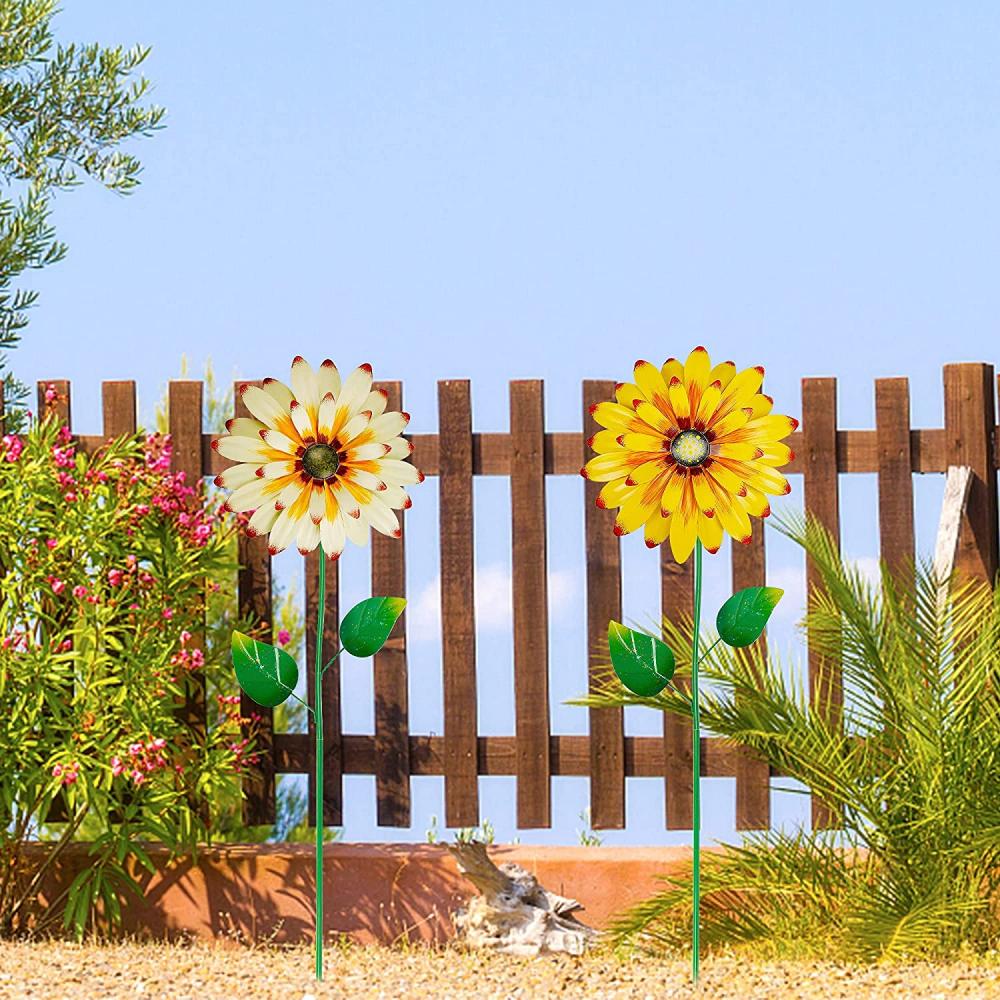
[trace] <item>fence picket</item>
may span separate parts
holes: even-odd
[[[879,440],[879,460],[878,485],[880,557],[894,575],[912,577],[914,569],[915,543],[909,388],[907,378],[884,378],[875,380],[876,428]]]
[[[663,756],[666,829],[684,830],[693,828],[692,726],[689,718],[664,711],[663,716]],[[693,562],[689,560],[680,565],[674,560],[668,541],[660,545],[661,616],[677,624],[693,615]],[[691,687],[689,679],[678,679],[677,687],[689,696]]]

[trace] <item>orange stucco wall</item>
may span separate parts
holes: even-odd
[[[270,938],[279,943],[311,940],[314,891],[314,857],[312,845],[229,845],[204,851],[196,862],[167,863],[167,851],[147,848],[158,870],[152,876],[142,868],[134,873],[146,893],[142,903],[129,894],[122,899],[126,933],[163,938],[187,933],[210,940],[241,934],[248,941]],[[441,941],[453,935],[450,913],[476,891],[459,876],[455,862],[442,846],[423,844],[331,844],[325,848],[325,932],[343,932],[360,942],[389,941],[408,935],[410,940]],[[658,891],[657,876],[676,871],[691,857],[688,848],[584,847],[536,847],[517,845],[491,848],[495,863],[511,859],[535,874],[545,887],[577,899],[586,907],[579,917],[592,926],[601,928],[613,913]],[[85,845],[73,845],[44,884],[42,899],[54,897],[88,861]],[[44,849],[33,845],[28,860],[36,865]]]

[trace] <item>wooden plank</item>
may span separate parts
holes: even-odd
[[[666,828],[688,830],[693,828],[692,726],[690,719],[664,711],[663,715],[663,766]],[[674,559],[668,542],[660,545],[661,617],[679,624],[686,619],[690,624],[693,613],[693,559],[679,565]],[[682,680],[678,678],[676,686],[690,696],[690,678]]]
[[[933,572],[938,582],[937,595],[937,606],[941,612],[947,597],[950,580],[955,567],[962,521],[966,508],[972,480],[972,470],[967,466],[953,466],[948,470],[936,539]]]
[[[134,380],[102,381],[102,398],[103,432],[105,439],[114,439],[124,435],[131,435],[136,432],[137,422],[136,399],[136,384]],[[199,455],[197,466],[200,473],[201,464]]]
[[[342,744],[341,665],[338,657],[323,676],[324,790],[324,826],[339,826],[343,824],[343,753]],[[307,704],[315,708],[315,668],[316,642],[319,601],[319,559],[325,555],[318,548],[304,558],[305,582],[306,677]],[[339,644],[339,561],[326,560],[326,588],[322,645],[322,658],[324,665],[336,654]],[[312,716],[307,714],[310,762],[308,770],[307,819],[309,826],[314,827],[316,818],[315,770],[311,762],[315,751],[315,724]]]
[[[37,382],[37,413],[40,419],[51,413],[55,415],[60,425],[71,429],[71,389],[69,380],[44,380]],[[48,823],[59,823],[68,821],[69,816],[63,796],[59,794],[53,801],[47,819]],[[67,701],[71,701],[73,696],[73,686],[71,681],[66,688]],[[45,610],[52,615],[57,614],[57,606],[51,605]],[[51,388],[56,395],[53,399],[46,401],[46,393]],[[66,555],[71,560],[75,557],[72,550]],[[48,598],[43,598],[43,604],[49,604]]]
[[[884,378],[875,380],[875,407],[879,454],[878,488],[879,510],[880,555],[892,575],[909,589],[913,584],[915,544],[909,389],[907,378]]]
[[[837,432],[838,471],[844,473],[879,473],[879,439],[876,430],[842,430]],[[945,453],[946,432],[939,428],[910,430],[910,448],[913,473],[945,473],[947,468]],[[506,433],[473,434],[473,475],[510,475],[510,438]],[[545,435],[545,471],[547,475],[578,475],[580,455],[585,436],[578,432],[550,432]],[[437,434],[415,434],[407,437],[414,445],[412,460],[427,476],[439,476]],[[803,439],[801,431],[795,431],[785,441],[796,455],[781,471],[787,474],[801,474],[805,468],[801,453]],[[212,435],[206,435],[203,448],[205,456],[205,474],[214,477],[226,467],[226,460],[211,450]],[[79,438],[81,450],[89,453],[104,443],[100,436],[84,435]]]
[[[972,480],[960,531],[955,572],[961,577],[983,581],[992,586],[996,577],[998,562],[997,488],[993,437],[995,418],[993,365],[978,363],[944,365],[944,400],[947,461],[949,465],[968,465],[972,471]]]
[[[394,625],[389,642],[373,659],[375,718],[377,822],[379,826],[409,827],[411,823],[411,797],[409,751],[408,677],[405,612]],[[372,559],[372,595],[406,597],[404,512],[400,510],[397,515],[403,533],[398,540],[373,530],[371,535]],[[399,380],[375,383],[375,388],[388,393],[387,411],[402,411],[402,388]]]
[[[546,498],[544,463],[544,389],[542,380],[519,380],[510,382],[512,571],[515,702],[515,725],[517,740],[517,828],[551,828],[551,773],[550,750]]]
[[[833,536],[839,546],[840,534],[837,448],[838,450],[836,383],[835,378],[804,378],[802,382],[802,412],[804,501],[806,511],[813,514]],[[832,729],[838,732],[842,727],[843,687],[839,661],[821,655],[807,634],[810,697]],[[813,794],[811,804],[813,829],[836,827],[839,823],[839,815]],[[812,559],[807,559],[807,593],[822,586],[821,576]]]
[[[478,762],[475,654],[473,494],[472,424],[469,380],[438,381],[440,464],[439,503],[440,531],[440,556],[444,729],[446,752],[445,787],[445,823],[450,827],[478,825]]]
[[[605,680],[607,668],[607,633],[610,619],[621,620],[621,567],[620,538],[614,534],[612,512],[597,508],[596,501],[602,484],[587,481],[584,488],[587,597],[588,688],[592,692]],[[594,829],[623,829],[625,825],[625,772],[623,711],[621,707],[588,708],[590,743],[590,794],[591,824]],[[597,403],[614,398],[615,382],[586,379],[583,384],[583,417],[585,429],[594,426],[590,411]],[[581,458],[585,464],[593,455],[582,437]]]
[[[552,735],[550,739],[550,757],[553,775],[583,777],[590,773],[589,737],[582,735]],[[658,736],[627,736],[623,742],[627,777],[659,778],[662,773],[662,739]],[[483,776],[516,776],[518,755],[516,736],[482,736],[476,741]],[[312,768],[312,752],[309,735],[302,733],[276,733],[275,738],[275,757],[279,773],[305,773]],[[445,741],[443,736],[411,735],[409,739],[411,773],[416,776],[442,776],[445,768]],[[701,737],[701,776],[735,778],[739,749],[721,737]],[[343,738],[345,774],[375,775],[376,759],[374,736],[365,734],[346,734]],[[787,777],[788,773],[776,768],[770,770],[771,777]],[[851,737],[855,743],[864,743],[859,737]]]
[[[769,764],[761,755],[747,747],[741,747],[736,762],[736,830],[767,830],[771,825],[770,803]],[[745,545],[729,540],[732,552],[732,593],[748,587],[764,586],[766,582],[765,535],[765,520],[754,520],[750,545]],[[766,633],[755,644],[766,657]],[[748,655],[754,647],[738,651],[736,655]]]
[[[258,716],[257,737],[254,752],[258,758],[255,766],[246,766],[243,776],[243,820],[246,825],[274,824],[276,816],[275,775],[273,756],[273,709],[259,706],[241,690],[241,713],[242,717]],[[237,585],[239,613],[241,617],[251,617],[257,623],[267,623],[257,634],[264,641],[273,643],[272,594],[272,570],[267,535],[250,538],[241,529],[237,537],[237,557],[240,566]],[[234,385],[235,417],[251,416],[241,399],[240,386],[246,384],[261,385],[260,381],[238,382]],[[243,727],[243,739],[249,735],[249,727]]]

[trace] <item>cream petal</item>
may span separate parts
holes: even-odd
[[[339,515],[332,520],[326,519],[321,521],[319,526],[321,542],[326,555],[332,558],[337,558],[343,550],[346,543],[346,532],[343,518]]]
[[[307,443],[316,440],[317,434],[316,428],[308,409],[293,398],[290,404],[290,413],[292,421],[301,438]]]
[[[357,414],[347,421],[337,435],[342,447],[347,447],[352,442],[368,428],[370,423],[369,417],[365,414]]]
[[[304,485],[300,479],[297,477],[283,487],[279,493],[275,496],[275,505],[277,509],[289,508],[301,495],[305,489],[309,488]]]
[[[323,398],[319,407],[317,424],[319,437],[329,443],[336,423],[337,411],[337,404],[333,394],[327,393]]]
[[[320,402],[319,385],[316,373],[304,358],[297,356],[293,361],[291,372],[292,389],[294,396],[304,407],[315,412],[318,408]]]
[[[323,518],[326,511],[326,492],[325,487],[316,488],[314,486],[311,490],[309,509],[309,513],[312,520],[318,522]]]
[[[234,491],[227,499],[225,505],[228,510],[238,513],[255,510],[266,502],[265,483],[264,479],[255,479],[255,481],[247,484]]]
[[[385,458],[378,463],[379,475],[389,485],[405,486],[422,482],[424,477],[412,464],[396,459]]]
[[[400,435],[409,422],[409,414],[397,411],[389,411],[371,421],[371,429],[377,441],[386,442]]]
[[[276,401],[283,411],[287,411],[293,396],[292,391],[281,381],[271,378],[265,378],[262,383],[263,391],[267,393]]]
[[[254,385],[246,384],[240,388],[241,400],[251,414],[270,428],[278,428],[288,415],[287,410],[277,403],[274,397],[263,389]]]
[[[349,491],[344,486],[339,480],[328,485],[333,495],[342,514],[345,516],[355,517],[359,507],[359,503]]]
[[[362,547],[367,545],[369,537],[369,525],[367,519],[362,516],[356,518],[342,514],[341,519],[344,525],[347,537],[352,543]]]
[[[272,448],[278,451],[283,452],[291,456],[296,456],[301,446],[279,430],[267,429],[262,433],[262,439]]]
[[[260,464],[268,459],[270,449],[260,437],[231,436],[227,435],[217,438],[213,442],[213,448],[222,456],[236,462],[248,462]]]
[[[411,455],[414,449],[412,443],[401,437],[385,442],[389,447],[385,457],[388,459],[404,459]]]
[[[341,390],[341,380],[338,369],[331,359],[325,359],[321,364],[317,374],[318,386],[318,396],[320,400],[325,394],[330,393],[336,397]]]
[[[371,391],[372,383],[372,367],[368,364],[363,364],[353,371],[344,382],[340,392],[337,398],[338,408],[346,410],[348,419],[361,410],[363,403]]]
[[[226,421],[226,429],[229,434],[240,435],[251,437],[260,437],[259,432],[264,429],[266,425],[259,421],[252,418],[244,417],[238,417]]]
[[[310,517],[303,517],[299,522],[298,529],[296,533],[296,543],[298,550],[301,554],[305,555],[314,550],[320,542],[320,531],[319,526]]]
[[[284,508],[278,515],[270,531],[269,550],[272,555],[284,550],[293,540],[298,528],[299,519],[291,515],[290,508]]]
[[[258,508],[251,517],[246,529],[246,533],[249,538],[269,533],[279,514],[272,503],[267,503]]]
[[[371,526],[383,534],[398,538],[401,533],[397,517],[393,510],[380,500],[377,495],[373,495],[369,503],[363,507],[363,514]]]
[[[388,450],[388,446],[380,442],[373,442],[347,448],[347,461],[350,463],[383,459]]]
[[[383,389],[379,388],[371,391],[361,405],[361,412],[371,412],[373,419],[384,413],[388,402],[388,393]]]
[[[363,470],[351,468],[345,476],[349,481],[369,491],[378,491],[385,487],[386,484],[376,476]]]
[[[281,478],[296,473],[296,465],[295,461],[291,459],[285,460],[266,462],[261,468],[264,475],[260,478],[272,480]]]
[[[236,490],[257,478],[256,473],[257,466],[253,464],[239,464],[227,468],[215,478],[214,482],[216,486],[229,490]]]
[[[378,492],[380,499],[390,507],[397,510],[402,509],[407,509],[413,505],[405,490],[401,486],[386,484],[385,489]]]

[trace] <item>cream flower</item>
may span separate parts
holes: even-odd
[[[342,382],[336,365],[327,358],[316,371],[300,355],[291,362],[291,388],[272,378],[264,379],[263,386],[241,385],[240,396],[253,417],[227,420],[227,434],[212,441],[212,448],[236,463],[216,478],[215,484],[232,492],[224,505],[233,512],[253,512],[246,530],[250,537],[269,533],[272,556],[294,543],[303,555],[321,545],[328,557],[338,558],[347,540],[366,545],[370,527],[386,535],[401,537],[396,511],[412,506],[404,488],[425,478],[407,459],[413,446],[400,436],[410,419],[406,412],[386,411],[386,392],[372,389],[372,367],[364,363]]]

